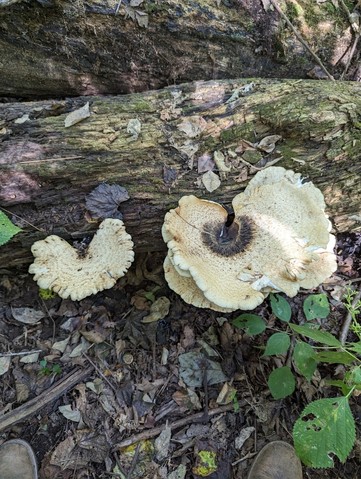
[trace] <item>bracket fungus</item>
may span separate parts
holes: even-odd
[[[179,206],[166,214],[162,232],[164,241],[168,244],[168,254],[164,263],[165,276],[169,286],[190,304],[223,312],[230,312],[238,309],[251,310],[260,305],[270,292],[282,292],[291,297],[295,296],[301,287],[308,289],[318,286],[336,270],[336,258],[333,252],[335,237],[330,234],[331,224],[325,212],[325,203],[322,193],[310,182],[303,182],[300,174],[280,167],[270,167],[256,174],[243,193],[238,194],[232,201],[233,212],[229,213],[220,205],[211,201],[199,199],[194,196],[185,196],[180,199]]]
[[[33,244],[31,250],[35,258],[34,262],[29,266],[29,273],[34,274],[34,279],[38,284],[40,288],[53,290],[63,298],[69,297],[73,300],[79,300],[103,290],[113,287],[117,280],[124,275],[134,260],[133,243],[130,236],[125,230],[122,220],[108,218],[101,223],[85,254],[81,254],[66,241],[58,236],[52,235]]]

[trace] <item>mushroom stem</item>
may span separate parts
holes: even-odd
[[[234,212],[228,214],[227,219],[225,223],[221,229],[218,239],[219,244],[223,244],[228,243],[233,241],[237,238],[239,230],[239,225],[238,223],[233,220],[235,220],[235,216]]]

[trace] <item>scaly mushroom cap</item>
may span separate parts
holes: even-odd
[[[216,311],[225,313],[234,311],[232,309],[222,308],[206,299],[201,290],[199,289],[191,276],[180,275],[175,268],[168,253],[165,259],[164,264],[164,268],[165,278],[170,288],[178,294],[185,302],[196,306],[200,308],[208,308]]]
[[[63,298],[71,297],[72,300],[79,300],[103,290],[113,287],[117,280],[125,274],[134,259],[133,244],[131,237],[125,230],[123,222],[117,219],[105,219],[100,225],[89,246],[84,256],[80,256],[77,251],[63,239],[55,235],[51,235],[43,240],[34,243],[31,250],[35,258],[34,263],[29,266],[29,273],[34,274],[34,279],[38,284],[40,288],[53,290]]]
[[[336,270],[336,261],[333,252],[334,239],[329,233],[331,225],[324,212],[325,205],[322,194],[312,183],[302,183],[300,175],[282,168],[272,167],[260,172],[251,180],[244,193],[237,195],[232,202],[234,213],[234,218],[219,204],[189,196],[182,197],[177,208],[166,213],[162,232],[169,249],[169,256],[176,273],[182,277],[183,287],[192,280],[206,299],[217,306],[228,310],[253,309],[261,303],[270,292],[281,291],[292,297],[297,294],[300,287],[313,288],[330,276]],[[186,295],[181,293],[184,300]]]

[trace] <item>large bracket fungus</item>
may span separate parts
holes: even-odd
[[[182,197],[177,208],[169,211],[166,215],[162,231],[163,237],[168,246],[168,254],[164,264],[165,276],[169,286],[187,302],[197,306],[227,312],[239,309],[250,310],[258,306],[270,292],[282,292],[291,297],[295,296],[301,287],[308,289],[318,286],[336,270],[336,258],[333,252],[335,237],[330,234],[331,224],[325,212],[325,205],[322,193],[310,182],[303,182],[300,174],[280,167],[270,167],[257,173],[249,183],[245,191],[234,198],[232,204],[233,210],[231,214],[219,204],[191,196]]]
[[[134,260],[133,243],[130,236],[125,230],[122,220],[108,218],[101,223],[86,252],[82,255],[63,239],[54,234],[34,243],[31,249],[35,259],[29,268],[29,272],[34,275],[34,279],[38,284],[40,288],[53,290],[63,298],[69,297],[73,300],[79,300],[103,290],[113,287],[117,280],[124,275]]]

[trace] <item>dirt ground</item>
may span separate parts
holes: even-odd
[[[311,400],[338,395],[338,389],[325,386],[325,379],[341,374],[334,365],[320,367],[310,383],[299,376],[295,393],[283,400],[273,400],[266,379],[273,367],[285,364],[287,357],[282,356],[261,358],[262,350],[272,330],[283,331],[288,327],[273,316],[268,300],[254,311],[267,321],[269,327],[260,336],[250,336],[230,324],[239,312],[222,314],[189,306],[169,289],[163,278],[162,265],[164,253],[138,256],[127,277],[111,289],[77,302],[58,298],[42,298],[30,274],[22,272],[1,275],[0,324],[1,381],[0,386],[0,441],[20,437],[30,442],[37,454],[41,479],[100,478],[173,478],[178,477],[245,478],[256,453],[268,442],[281,439],[292,443],[292,428],[301,411]],[[346,314],[344,306],[337,296],[344,286],[352,281],[358,287],[361,274],[361,234],[338,237],[338,272],[318,290],[328,294],[332,309],[330,316],[321,322],[323,328],[337,335]],[[305,477],[337,479],[361,477],[360,447],[361,403],[355,396],[350,405],[358,428],[356,446],[344,464],[335,459],[335,468],[326,470],[304,469]],[[213,372],[198,362],[199,369],[186,376],[181,372],[180,357],[189,352],[212,359],[220,367],[221,379],[212,384]],[[218,468],[208,476],[197,475],[197,452],[207,450],[215,453]],[[145,322],[152,304],[161,296],[170,300],[169,312],[157,321]],[[290,301],[294,322],[303,322],[302,302],[307,292],[302,292]],[[69,388],[66,379],[69,373],[88,370],[84,378]],[[2,421],[18,407],[19,413],[4,431]],[[27,409],[34,399],[41,408]],[[231,399],[225,388],[236,392],[236,399]],[[61,384],[54,397],[51,391],[54,384]],[[163,426],[167,431],[159,438]]]

